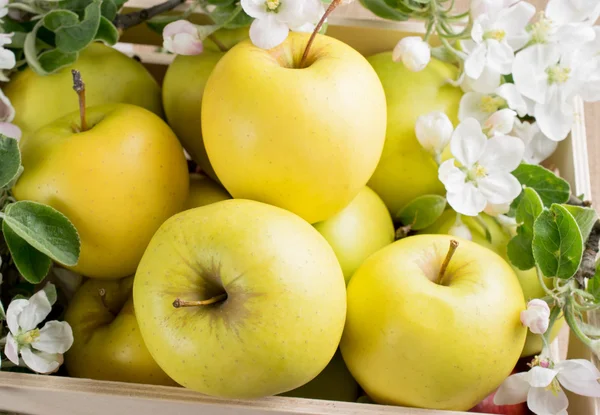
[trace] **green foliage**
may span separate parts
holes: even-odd
[[[6,186],[13,181],[19,172],[20,162],[21,164],[21,158],[17,140],[5,136],[0,133],[0,189]]]
[[[22,238],[4,221],[2,225],[2,229],[6,243],[8,247],[15,265],[20,274],[30,283],[36,284],[42,281],[48,273],[52,264],[52,260],[46,255],[31,246],[27,241]]]
[[[588,281],[587,290],[595,299],[595,303],[600,303],[600,262],[596,262],[596,269],[594,277]]]
[[[566,209],[572,214],[576,221],[582,234],[582,238],[585,242],[587,240],[590,234],[594,224],[598,218],[596,211],[592,208],[576,206],[568,205],[564,205],[565,209]]]
[[[509,258],[513,265],[522,270],[528,270],[535,266],[535,262],[532,249],[532,245],[534,233],[534,223],[537,218],[542,212],[544,208],[541,198],[536,191],[530,188],[525,188],[516,212],[516,219],[518,226],[517,231],[517,235],[512,238],[508,245],[507,250]]]
[[[425,195],[416,198],[407,204],[398,214],[396,218],[405,226],[410,225],[412,230],[421,230],[433,224],[442,214],[446,206],[446,200],[444,197],[437,195]]]
[[[396,8],[387,1],[381,0],[360,0],[361,5],[370,11],[377,16],[385,19],[397,21],[405,21],[409,19],[410,15],[403,12]]]
[[[516,177],[523,186],[534,189],[538,193],[545,207],[549,207],[554,203],[564,203],[568,201],[570,194],[570,185],[563,179],[558,177],[552,172],[538,165],[525,164],[521,164],[512,174]],[[523,193],[515,199],[511,206],[514,212],[519,204],[523,194]]]

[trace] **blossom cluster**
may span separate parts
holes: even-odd
[[[0,134],[19,140],[21,136],[21,131],[16,125],[12,124],[15,114],[15,112],[9,100],[0,89]],[[5,46],[11,45],[14,33],[0,33],[0,81],[8,81],[9,79],[6,73],[16,66],[16,58],[14,53]],[[0,22],[8,13],[8,0],[0,0]]]

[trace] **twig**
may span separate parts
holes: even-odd
[[[142,23],[150,19],[155,16],[173,9],[186,1],[184,0],[169,0],[151,7],[127,14],[118,14],[113,21],[114,24],[118,30],[125,30]]]

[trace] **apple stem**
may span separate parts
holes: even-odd
[[[215,34],[212,34],[208,36],[208,40],[209,39],[218,47],[221,52],[227,52],[228,50],[228,48],[218,39],[213,35]]]
[[[79,102],[80,120],[80,132],[87,131],[86,114],[85,86],[85,85],[78,70],[72,70],[73,83],[73,87],[74,91],[78,94]]]
[[[213,297],[206,300],[190,301],[181,300],[180,298],[175,299],[173,303],[173,307],[177,308],[184,307],[189,307],[209,305],[225,300],[228,294],[224,293]]]
[[[114,315],[115,314],[110,308],[106,302],[106,291],[104,288],[100,288],[98,291],[102,304],[110,313]]]
[[[319,32],[324,23],[327,18],[333,11],[341,2],[343,0],[333,0],[328,7],[320,20],[313,31],[309,39],[300,62],[299,67],[300,69],[304,68],[310,49],[318,32]]]
[[[447,268],[451,260],[459,245],[459,243],[455,240],[451,240],[450,242],[450,246],[446,256],[441,266],[438,277],[438,284],[442,285],[446,285],[444,283],[444,279]]]

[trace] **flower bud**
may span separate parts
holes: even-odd
[[[520,315],[521,322],[524,326],[528,327],[531,332],[537,334],[541,334],[545,333],[549,325],[550,309],[548,305],[545,301],[538,299],[533,299],[527,305],[527,310],[522,311]]]
[[[461,223],[453,225],[448,231],[448,234],[454,236],[464,239],[468,240],[472,240],[472,234],[468,227],[464,224],[462,223]]]
[[[435,111],[428,114],[418,117],[415,127],[416,136],[422,147],[433,155],[437,155],[442,153],[450,141],[454,129],[451,121],[445,113]]]
[[[431,53],[429,44],[419,37],[406,37],[398,42],[393,51],[392,58],[394,62],[402,61],[405,66],[410,70],[416,72],[423,70],[428,64],[431,58]]]
[[[511,203],[497,204],[492,204],[488,202],[483,212],[491,216],[496,216],[503,215],[509,212]]]
[[[170,52],[181,55],[197,55],[203,52],[203,44],[195,25],[185,20],[178,20],[167,25],[163,31],[163,47]]]

